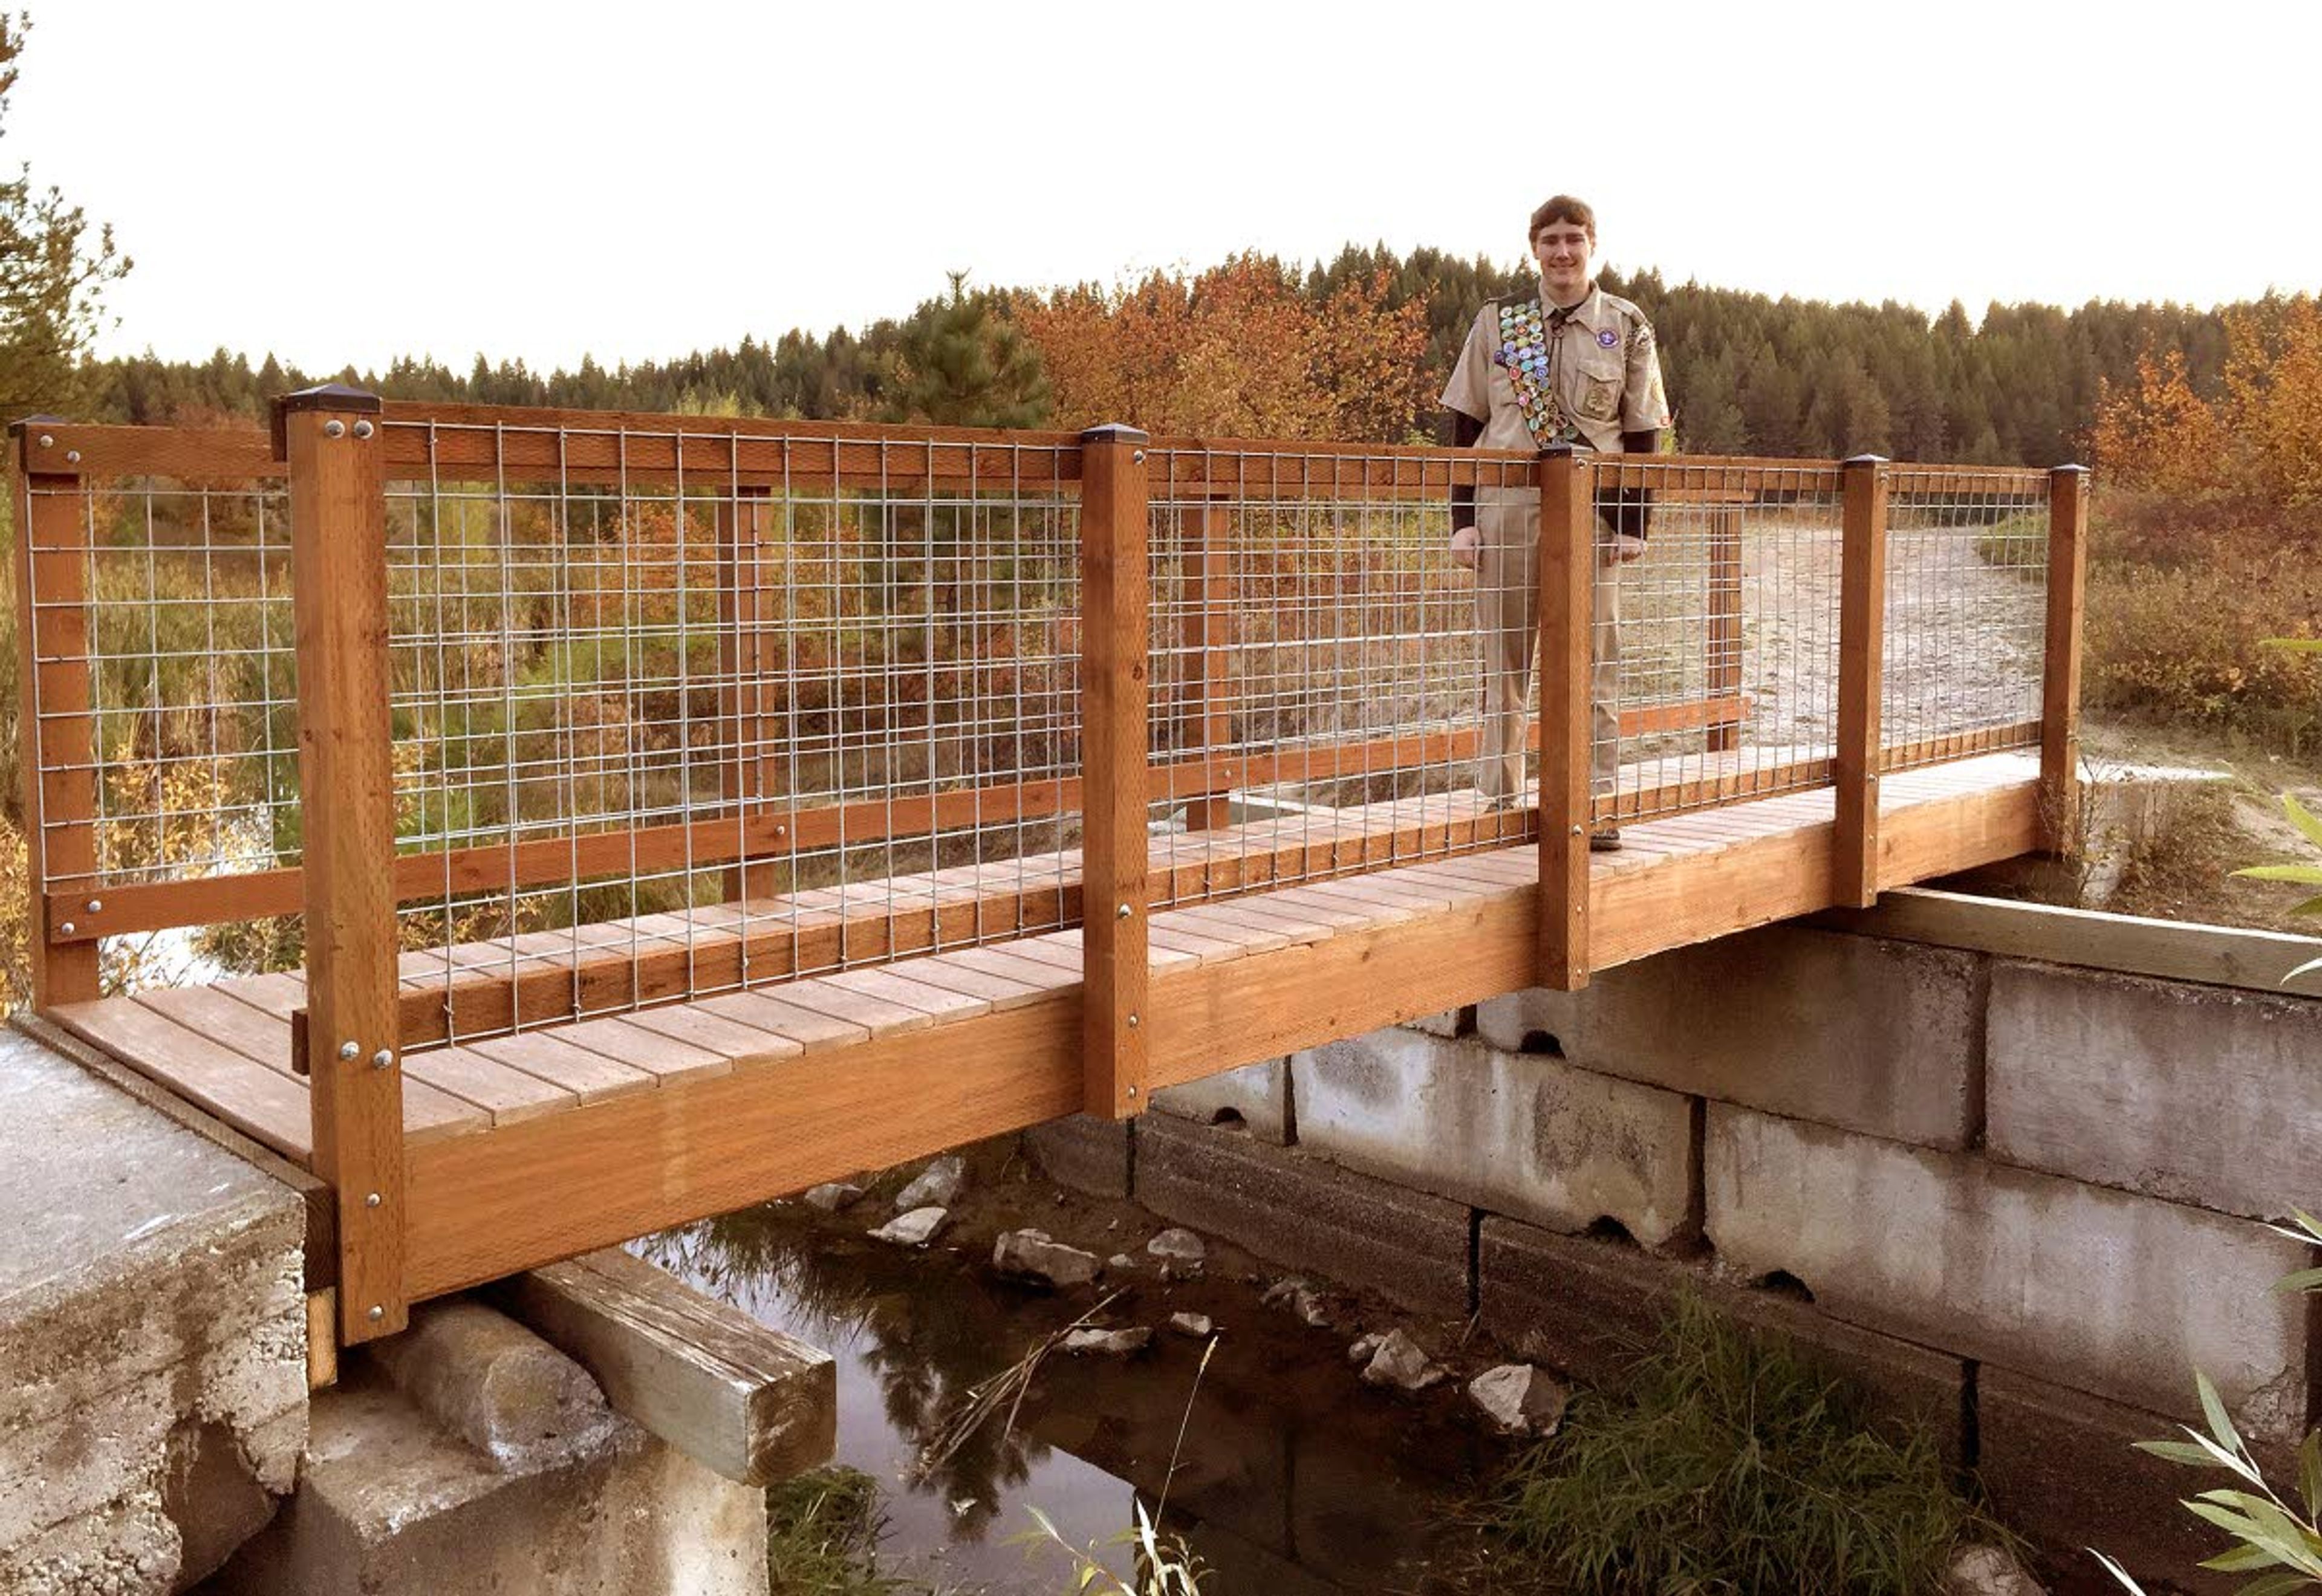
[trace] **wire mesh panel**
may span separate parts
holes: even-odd
[[[1057,444],[736,439],[672,420],[655,428],[390,423],[391,483],[388,489],[393,674],[403,864],[405,982],[417,990],[491,975],[520,992],[445,1002],[442,1039],[517,1028],[1076,923],[1078,519]]]
[[[26,477],[21,501],[32,641],[22,754],[42,772],[36,834],[27,839],[34,880],[53,896],[55,936],[93,938],[120,927],[141,933],[105,944],[108,983],[196,977],[218,968],[264,962],[262,951],[179,932],[215,918],[215,889],[193,884],[298,862],[296,696],[287,497],[260,433],[158,433],[179,462],[210,454],[215,468],[204,473]]]
[[[1836,732],[1842,520],[1841,479],[1834,462],[1651,458],[1600,458],[1594,471],[1596,552],[1592,777],[1599,823],[1640,820],[1742,798],[1826,786]]]
[[[1988,751],[2039,745],[2044,664],[2048,528],[2048,477],[2037,471],[1897,466],[1889,469],[1888,579],[1881,719],[1884,762],[1889,770],[1907,769]]]
[[[1484,686],[1476,575],[1455,564],[1450,549],[1452,479],[1537,506],[1536,468],[1528,459],[1410,450],[1377,453],[1156,447],[1148,464],[1150,517],[1152,828],[1171,837],[1150,888],[1156,906],[1522,840],[1531,821],[1515,801],[1495,807],[1477,788],[1478,708]]]

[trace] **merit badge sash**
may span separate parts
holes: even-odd
[[[1577,440],[1579,433],[1564,416],[1561,405],[1550,386],[1551,356],[1547,324],[1538,299],[1503,305],[1499,308],[1501,346],[1493,358],[1507,371],[1522,415],[1537,447]]]

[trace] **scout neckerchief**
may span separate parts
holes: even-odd
[[[1549,318],[1543,315],[1540,299],[1534,297],[1517,304],[1503,304],[1499,308],[1501,346],[1494,359],[1506,369],[1522,415],[1537,446],[1544,448],[1560,442],[1578,442],[1579,430],[1566,417],[1551,380],[1556,360]],[[1553,319],[1558,332],[1573,313],[1559,312]]]

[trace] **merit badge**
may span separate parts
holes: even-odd
[[[1601,348],[1611,349],[1616,347],[1619,341],[1618,336],[1614,331],[1608,329],[1597,333],[1596,341]]]

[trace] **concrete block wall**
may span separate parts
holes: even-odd
[[[1049,1126],[1047,1164],[1062,1177],[1130,1193],[1158,1213],[1424,1311],[1476,1311],[1503,1338],[1586,1377],[1608,1374],[1646,1338],[1680,1287],[1820,1348],[1890,1410],[1928,1424],[1949,1455],[1980,1470],[2007,1512],[2061,1546],[2098,1544],[2182,1586],[2203,1589],[2191,1564],[2217,1549],[2177,1504],[2195,1478],[2125,1448],[2199,1418],[2193,1370],[2214,1378],[2245,1433],[2279,1454],[2296,1443],[2317,1411],[2312,1303],[2270,1288],[2313,1257],[2263,1220],[2322,1204],[2308,1150],[2322,1129],[2322,1003],[1793,926],[1770,928],[1602,973],[1579,994],[1528,991],[1170,1091],[1133,1128]]]

